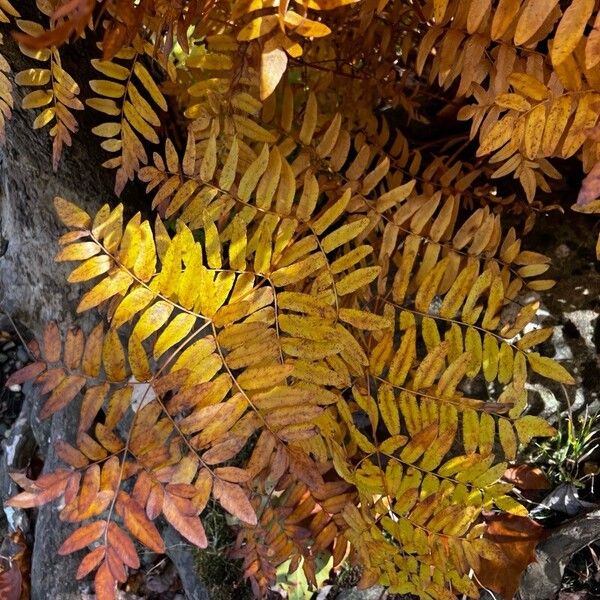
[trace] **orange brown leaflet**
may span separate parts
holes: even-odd
[[[109,388],[108,382],[100,385],[94,386],[87,389],[81,404],[80,415],[80,419],[78,429],[79,433],[86,431],[90,428],[100,409],[101,408]]]
[[[72,36],[77,37],[81,36],[89,22],[93,11],[98,0],[68,0],[70,1],[55,10],[52,15],[51,22],[52,28],[38,35],[34,36],[21,33],[17,33],[13,34],[16,40],[27,47],[39,49],[54,46],[58,47],[70,39]]]
[[[81,473],[78,471],[73,471],[68,479],[63,498],[66,506],[67,505],[74,501],[78,493],[81,480]]]
[[[76,573],[76,579],[82,579],[95,569],[97,568],[100,563],[104,558],[106,549],[105,546],[98,546],[83,558]]]
[[[117,504],[122,511],[124,523],[132,535],[149,548],[155,552],[164,554],[165,548],[164,542],[155,526],[146,516],[143,510],[137,502],[122,492],[120,492],[118,497]]]
[[[163,508],[164,498],[164,492],[162,486],[159,484],[154,484],[151,488],[149,493],[147,502],[146,507],[146,513],[149,519],[153,520],[159,515]]]
[[[250,474],[248,471],[235,467],[221,467],[216,469],[215,469],[214,473],[216,477],[232,483],[241,483],[246,482],[250,480]]]
[[[95,582],[95,589],[97,600],[115,600],[116,594],[117,582],[111,572],[106,558],[99,568],[96,574],[94,582]]]
[[[323,484],[323,479],[318,470],[315,463],[299,448],[288,446],[287,450],[289,458],[289,464],[290,472],[312,489],[319,489]]]
[[[43,395],[54,389],[62,381],[66,378],[66,374],[63,368],[53,368],[44,372],[36,379],[35,383],[41,386],[39,392]]]
[[[194,486],[197,490],[197,494],[192,499],[192,503],[198,514],[202,512],[208,502],[212,490],[213,478],[209,470],[205,468],[200,470],[196,479]]]
[[[194,497],[197,493],[197,488],[191,484],[183,483],[170,483],[166,485],[165,491],[173,495],[183,498],[189,499]]]
[[[120,463],[117,456],[112,456],[102,465],[101,481],[100,486],[102,490],[106,490],[116,492],[120,482]]]
[[[85,512],[92,504],[95,500],[100,490],[100,475],[101,471],[98,464],[91,464],[86,470],[83,476],[78,503],[78,509],[80,513]]]
[[[104,532],[106,528],[106,520],[99,520],[83,526],[79,528],[68,537],[59,548],[58,553],[61,555],[66,555],[77,551],[86,547],[99,538]]]
[[[147,471],[142,470],[136,480],[132,493],[133,499],[142,507],[146,506],[151,489],[154,484]]]
[[[88,434],[83,432],[77,436],[77,444],[82,453],[92,460],[97,461],[101,460],[107,457],[107,451],[101,446]]]
[[[130,537],[117,525],[113,522],[110,522],[108,526],[108,536],[107,534],[108,543],[112,546],[119,556],[123,563],[132,568],[135,569],[139,568],[140,564],[138,556],[134,545]]]
[[[204,453],[202,458],[204,463],[208,465],[212,465],[221,463],[231,459],[238,454],[245,444],[246,440],[237,436],[232,436],[222,442],[217,443]]]
[[[68,443],[63,440],[58,440],[55,444],[55,450],[58,456],[66,463],[75,468],[82,468],[88,465],[89,462],[85,455]]]
[[[6,503],[9,506],[21,508],[29,508],[41,506],[60,497],[64,492],[68,482],[68,477],[60,480],[54,484],[38,492],[23,492],[9,499]]]
[[[545,490],[550,489],[551,485],[547,478],[541,469],[527,464],[522,464],[507,469],[503,477],[522,491]]]
[[[127,574],[123,563],[115,548],[110,545],[107,550],[106,559],[107,562],[112,575],[119,582],[124,583],[127,579]]]

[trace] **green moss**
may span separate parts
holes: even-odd
[[[217,552],[211,549],[197,552],[197,565],[200,576],[206,587],[211,600],[251,600],[252,596],[249,585],[243,579],[240,561],[235,561],[231,560],[222,552]]]
[[[220,507],[212,501],[207,507],[202,517],[209,542],[208,549],[196,552],[196,563],[199,575],[206,587],[211,600],[249,600],[253,598],[249,585],[244,579],[240,561],[228,558],[227,552],[233,543],[235,537],[232,530],[228,524],[226,516]]]

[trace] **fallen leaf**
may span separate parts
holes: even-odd
[[[0,598],[3,600],[19,600],[21,596],[22,584],[22,576],[16,563],[12,563],[10,567],[5,570],[0,571]]]
[[[576,202],[576,206],[584,206],[589,204],[600,197],[600,162],[597,162],[583,180]]]
[[[513,598],[518,588],[521,576],[527,565],[536,560],[535,553],[535,546],[547,536],[545,529],[538,523],[531,518],[503,513],[486,516],[487,528],[484,534],[485,538],[497,544],[504,556],[502,561],[489,560],[482,558],[480,569],[477,573],[477,578],[483,586],[499,594],[504,598]]]
[[[521,491],[541,490],[550,489],[550,483],[541,469],[527,464],[522,464],[507,469],[503,477]]]

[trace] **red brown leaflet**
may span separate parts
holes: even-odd
[[[190,516],[182,513],[170,494],[166,493],[164,499],[162,511],[168,522],[185,538],[200,548],[206,548],[208,544],[204,528],[200,520],[197,516]],[[194,511],[190,501],[186,501]]]
[[[106,546],[98,546],[83,558],[76,573],[76,579],[81,579],[87,576],[91,572],[96,569],[104,558],[106,550]]]
[[[213,484],[213,495],[219,502],[224,509],[234,516],[242,521],[254,526],[257,522],[256,514],[244,490],[238,485],[215,478]]]

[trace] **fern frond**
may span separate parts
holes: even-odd
[[[594,3],[584,0],[570,5],[563,15],[556,2],[545,3],[539,10],[532,8],[534,3],[497,4],[488,13],[480,2],[428,4],[424,13],[430,21],[424,25],[426,31],[420,42],[415,64],[417,73],[428,73],[428,78],[447,89],[459,78],[458,96],[475,96],[478,104],[462,107],[458,118],[473,120],[471,136],[479,134],[480,146],[477,154],[481,156],[494,152],[490,162],[502,164],[495,171],[496,178],[513,173],[523,186],[528,200],[532,202],[537,188],[550,191],[546,177],[557,178],[559,173],[544,159],[551,157],[566,158],[582,150],[587,171],[598,160],[596,144],[586,138],[584,130],[596,124],[597,114],[589,107],[597,102],[595,90],[598,83],[597,62],[590,56],[596,35],[592,33],[588,38],[584,33],[587,24],[593,21]],[[550,40],[550,54],[546,57],[535,51],[535,44],[553,34],[555,39]],[[430,57],[434,57],[429,69],[425,68]]]
[[[315,573],[316,569],[315,561],[322,552],[327,551],[333,556],[333,567],[339,565],[348,552],[348,543],[343,533],[341,511],[346,504],[355,500],[350,485],[344,482],[328,482],[317,492],[312,492],[302,483],[293,481],[291,475],[286,474],[274,485],[269,478],[265,480],[258,479],[259,485],[264,481],[265,488],[252,500],[259,516],[257,527],[242,526],[238,534],[231,556],[243,560],[242,565],[245,577],[249,579],[256,596],[264,596],[276,575],[277,568],[291,559],[289,574],[293,574],[301,566],[308,581],[316,587]],[[265,504],[267,494],[274,500]],[[256,469],[251,469],[256,478]]]
[[[53,170],[57,170],[64,145],[71,146],[72,140],[72,135],[78,131],[78,124],[71,110],[83,110],[83,105],[77,96],[80,92],[80,88],[73,78],[62,67],[59,51],[55,48],[34,54],[34,58],[40,61],[50,63],[49,68],[31,68],[20,72],[15,75],[15,80],[18,85],[32,87],[40,87],[44,88],[27,93],[22,102],[22,107],[26,109],[35,109],[45,107],[37,116],[32,124],[34,129],[42,128],[50,123],[55,122],[48,132],[53,140]],[[20,20],[17,23],[20,29],[30,35],[36,35],[43,31],[42,27],[36,22]]]
[[[5,141],[5,129],[6,123],[11,117],[14,106],[13,95],[13,86],[8,76],[11,71],[11,68],[5,57],[0,52],[0,142],[2,145]],[[20,17],[18,11],[6,0],[0,7],[0,23],[10,23],[11,19]]]
[[[166,100],[143,61],[146,51],[144,43],[138,39],[132,47],[121,49],[111,61],[93,59],[92,64],[97,71],[109,78],[90,81],[91,89],[100,96],[86,100],[87,105],[104,114],[114,117],[119,117],[117,121],[109,121],[97,126],[92,130],[94,134],[106,139],[101,144],[102,148],[118,155],[102,164],[105,168],[116,169],[115,192],[119,196],[127,181],[133,179],[141,164],[147,164],[148,158],[142,139],[155,144],[160,141],[156,129],[161,126],[161,121],[155,107],[163,111],[167,110]],[[119,59],[128,61],[127,67],[113,59]],[[145,90],[145,94],[140,93],[140,89]]]

